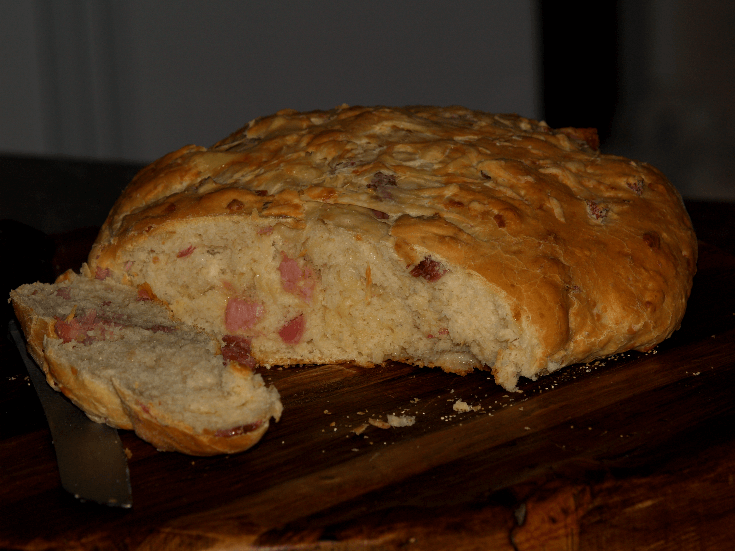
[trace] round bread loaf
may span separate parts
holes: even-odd
[[[515,391],[520,375],[532,379],[566,365],[632,349],[648,351],[680,326],[696,269],[697,241],[679,194],[660,172],[644,163],[598,153],[595,131],[570,128],[558,129],[515,115],[494,115],[458,107],[365,108],[343,106],[329,111],[299,112],[287,110],[254,121],[210,148],[189,146],[168,155],[141,171],[114,205],[88,258],[89,271],[94,277],[147,288],[170,307],[176,317],[219,337],[225,357],[249,366],[352,362],[368,366],[394,360],[463,374],[475,368],[491,370],[498,384]]]

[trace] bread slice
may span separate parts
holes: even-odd
[[[491,369],[498,384],[515,391],[520,377],[534,378],[567,365],[631,349],[650,350],[680,326],[696,269],[697,242],[679,194],[660,172],[644,163],[599,153],[594,130],[559,128],[514,115],[494,115],[457,107],[341,107],[328,111],[284,111],[254,121],[212,147],[187,146],[142,170],[115,204],[89,256],[90,276],[132,286],[148,286],[179,318],[222,338],[225,354],[249,366],[350,362],[368,366],[394,360],[461,373],[476,369]]]
[[[50,385],[63,393],[92,419],[119,428],[132,430],[159,449],[195,455],[210,455],[243,451],[256,443],[267,430],[271,418],[279,419],[282,407],[277,390],[265,385],[261,376],[244,365],[224,360],[218,342],[204,332],[173,320],[169,309],[144,288],[138,289],[108,281],[101,281],[67,272],[54,285],[37,283],[25,285],[11,292],[12,303],[27,339],[30,353],[44,371]]]

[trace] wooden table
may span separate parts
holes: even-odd
[[[0,549],[173,549],[396,550],[493,549],[506,550],[729,549],[735,545],[735,403],[731,396],[735,383],[735,261],[732,222],[735,206],[692,202],[688,204],[700,237],[700,263],[689,307],[680,331],[650,354],[628,353],[609,360],[571,367],[521,387],[522,393],[510,394],[495,385],[487,372],[461,377],[398,364],[367,370],[343,365],[266,371],[264,376],[280,389],[285,408],[283,417],[254,449],[239,455],[205,458],[158,452],[128,431],[120,434],[129,453],[134,506],[127,511],[78,501],[60,487],[53,448],[44,415],[15,349],[6,338],[0,342]],[[79,264],[95,232],[83,229],[55,236],[56,255],[50,265],[53,272]],[[412,427],[379,428],[389,413],[416,416]],[[25,262],[12,268],[21,272],[29,266],[49,267],[48,263]]]

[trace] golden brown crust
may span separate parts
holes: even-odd
[[[270,423],[267,419],[250,427],[245,427],[241,434],[229,435],[221,435],[197,432],[185,424],[168,417],[158,410],[150,403],[144,403],[120,386],[118,391],[136,434],[153,445],[160,451],[176,451],[190,455],[203,456],[238,453],[247,450],[258,442],[268,429]]]
[[[48,366],[46,366],[43,350],[43,340],[48,331],[48,321],[34,315],[33,310],[16,300],[12,300],[13,309],[17,319],[26,338],[28,352],[35,361],[44,371],[48,376]],[[13,296],[13,292],[11,292],[11,299]],[[50,380],[49,384],[54,385]]]
[[[151,234],[198,217],[257,215],[302,222],[322,204],[351,205],[382,213],[380,223],[388,223],[397,254],[411,264],[420,260],[425,251],[484,278],[491,289],[507,298],[516,320],[539,338],[534,362],[525,375],[629,349],[647,350],[668,336],[680,325],[696,269],[697,247],[693,228],[677,192],[661,173],[646,164],[597,152],[596,134],[588,129],[550,129],[548,125],[513,115],[495,115],[454,107],[365,108],[344,106],[330,111],[303,113],[285,111],[255,121],[209,149],[187,147],[155,163],[139,175],[116,204],[90,254],[90,267],[119,268],[125,248]]]

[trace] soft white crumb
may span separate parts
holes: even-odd
[[[415,416],[403,415],[400,416],[389,414],[388,413],[387,418],[388,424],[393,427],[405,427],[414,425],[415,421]]]
[[[459,399],[453,405],[453,410],[459,412],[469,412],[471,409],[469,405],[465,402],[463,400]]]

